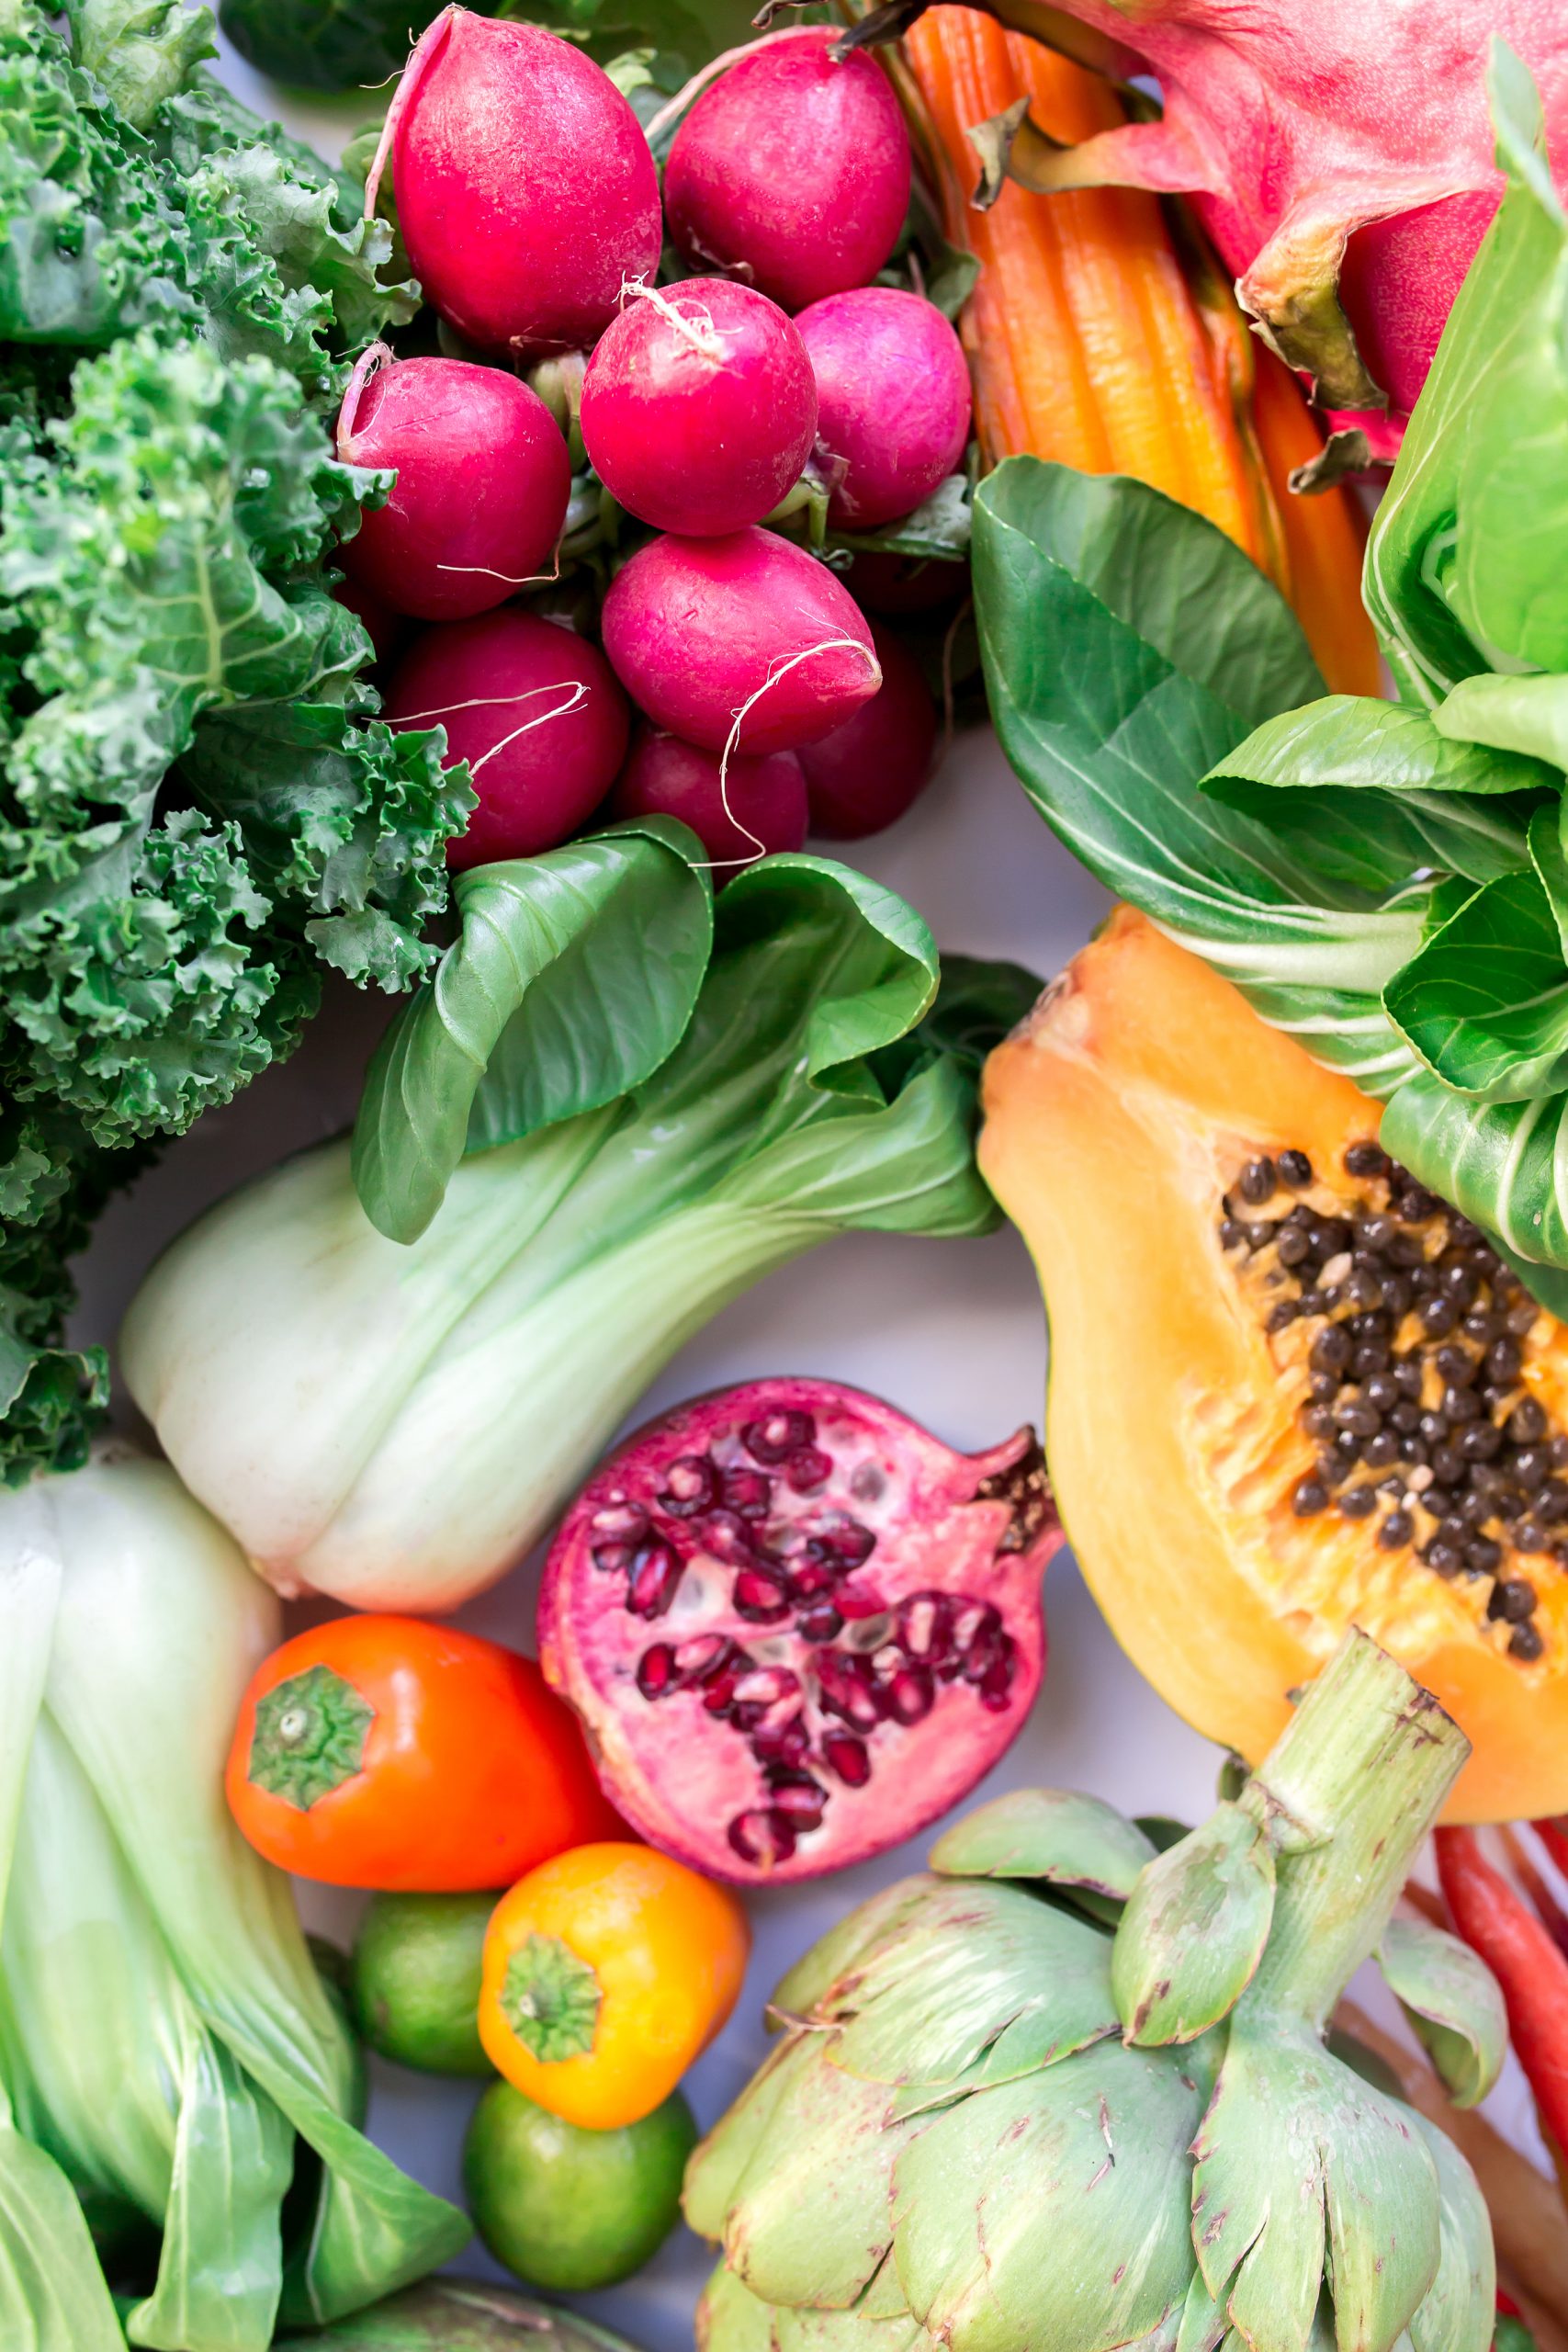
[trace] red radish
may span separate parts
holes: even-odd
[[[642,1835],[708,1874],[746,1883],[801,1880],[867,1858],[911,1836],[965,1794],[1021,1731],[1040,1681],[1044,1650],[1041,1575],[1062,1540],[1038,1444],[1027,1428],[985,1454],[957,1453],[882,1400],[827,1381],[786,1377],[750,1383],[680,1407],[630,1438],[600,1469],[568,1511],[547,1562],[537,1611],[542,1668],[583,1717],[606,1794]]]
[[[394,727],[446,727],[450,763],[467,758],[479,803],[465,834],[448,845],[447,863],[454,869],[539,854],[571,837],[601,800],[625,758],[630,721],[624,697],[601,652],[566,627],[513,607],[468,620],[434,625],[422,633],[399,665],[386,700],[385,717]]]
[[[611,494],[635,516],[665,530],[706,537],[760,522],[796,481],[810,452],[817,429],[817,395],[810,364],[793,323],[774,303],[749,288],[712,276],[660,288],[636,288],[592,353],[583,382],[580,423],[588,457]]]
[[[660,814],[682,820],[697,834],[710,861],[733,871],[764,854],[801,849],[807,834],[807,788],[799,757],[783,751],[760,758],[732,757],[725,767],[717,754],[647,727],[639,729],[627,762],[611,797],[605,814],[615,819]],[[719,884],[728,876],[721,871],[714,878]]]
[[[901,111],[887,79],[870,57],[857,52],[837,63],[827,54],[840,28],[823,26],[780,35],[745,54],[694,102],[675,135],[665,168],[664,198],[671,235],[686,255],[742,277],[792,311],[840,289],[866,284],[888,258],[902,229],[911,193],[910,149]]]
[[[377,663],[386,662],[398,651],[409,630],[406,616],[394,610],[378,596],[351,578],[334,584],[332,593],[335,600],[355,615],[369,634]]]
[[[613,317],[624,279],[653,275],[660,249],[660,195],[653,159],[634,110],[602,69],[572,43],[528,23],[496,21],[448,6],[416,44],[394,97],[367,187],[367,218],[373,212],[381,168],[390,152],[401,232],[414,273],[441,315],[479,349],[536,354],[590,345]]]
[[[634,701],[661,728],[713,751],[758,754],[796,748],[829,732],[876,691],[881,680],[867,622],[829,568],[774,533],[755,527],[705,540],[665,536],[646,545],[622,568],[604,602],[602,632],[608,659]]]
[[[870,626],[884,680],[878,692],[844,723],[798,754],[809,799],[811,831],[829,839],[853,840],[879,831],[903,815],[929,781],[938,730],[934,702],[917,662],[904,645],[874,620]]]
[[[913,511],[956,469],[969,436],[972,400],[968,368],[957,334],[944,315],[922,297],[895,288],[863,287],[830,296],[801,312],[796,322],[816,378],[818,403],[818,445],[832,488],[829,519],[844,529],[869,530]]]
[[[350,577],[401,612],[423,619],[458,619],[492,608],[550,565],[571,490],[568,445],[543,401],[519,379],[499,368],[431,356],[393,361],[385,345],[376,345],[355,368],[336,426],[338,454],[347,464],[396,468],[397,479],[384,506],[366,512],[357,534],[343,547],[341,559]]]

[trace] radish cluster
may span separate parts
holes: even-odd
[[[808,829],[847,839],[893,821],[924,785],[935,750],[935,710],[920,667],[818,556],[767,525],[813,501],[836,530],[877,531],[913,513],[962,462],[971,423],[967,368],[953,326],[922,295],[874,282],[901,238],[911,190],[910,144],[892,85],[867,55],[833,59],[831,28],[798,29],[761,40],[704,87],[679,121],[660,185],[649,139],[626,97],[581,49],[551,33],[447,7],[415,47],[393,100],[366,195],[372,209],[384,173],[395,183],[400,228],[429,300],[475,356],[396,356],[380,345],[354,371],[338,426],[339,457],[394,477],[343,549],[344,600],[373,624],[391,725],[446,728],[450,759],[467,758],[479,804],[449,861],[458,867],[550,849],[593,821],[655,812],[681,818],[703,841],[716,878],[767,852],[800,847]],[[612,579],[600,574],[602,652],[583,630],[583,598],[560,612],[563,542],[583,514],[610,518]],[[691,274],[658,282],[666,238]]]

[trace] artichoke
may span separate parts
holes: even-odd
[[[1443,2134],[1327,2045],[1328,2018],[1349,1976],[1373,1951],[1460,2103],[1483,2097],[1500,2064],[1506,2032],[1496,1985],[1464,1947],[1425,1924],[1391,1917],[1409,1866],[1469,1750],[1437,1702],[1368,1638],[1348,1634],[1269,1757],[1202,1826],[1166,1845],[1091,1796],[1025,1792],[984,1805],[941,1838],[928,1873],[881,1892],[835,1928],[781,1983],[773,2007],[784,2038],[690,2165],[686,2214],[724,2252],[699,2313],[704,2352],[1109,2352],[1129,2344],[1160,2352],[1486,2352],[1495,2285],[1489,2221],[1472,2173]]]

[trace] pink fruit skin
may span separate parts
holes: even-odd
[[[423,619],[458,619],[493,608],[549,567],[570,495],[570,463],[565,439],[543,401],[518,379],[500,369],[433,356],[395,361],[371,377],[339,432],[339,455],[353,465],[396,468],[398,476],[384,507],[366,512],[357,534],[342,548],[342,560],[348,576],[402,613]]]
[[[1554,0],[1324,0],[1306,9],[1296,0],[1146,0],[1134,10],[1111,0],[1063,0],[1066,12],[1102,38],[1107,72],[1156,75],[1165,100],[1162,119],[1101,133],[1077,153],[1095,176],[1190,196],[1251,308],[1272,316],[1292,303],[1308,305],[1335,281],[1347,235],[1352,236],[1343,295],[1365,361],[1393,405],[1390,419],[1371,409],[1364,419],[1390,451],[1424,379],[1437,337],[1501,189],[1483,80],[1490,40],[1498,33],[1523,57],[1539,85],[1560,188],[1568,171],[1568,13]]]
[[[964,1797],[1018,1735],[1038,1690],[1046,1650],[1040,1579],[1062,1538],[1031,1430],[981,1455],[957,1453],[884,1401],[834,1383],[784,1376],[700,1397],[648,1425],[604,1463],[568,1511],[547,1557],[537,1610],[541,1666],[582,1717],[606,1794],[644,1838],[708,1874],[743,1884],[792,1883],[862,1860],[911,1837]],[[797,1574],[821,1577],[821,1563],[798,1545],[810,1528],[855,1530],[861,1556],[828,1589],[863,1612],[823,1639],[800,1627],[809,1599],[767,1623],[735,1608],[737,1542],[786,1543]],[[691,1463],[769,1487],[761,1519],[673,1516],[664,1503]],[[800,1415],[811,1430],[807,1452],[827,1464],[820,1483],[796,1493],[789,1463],[761,1465],[739,1434]],[[661,1543],[684,1560],[660,1611],[648,1576]],[[830,1744],[858,1746],[862,1785],[852,1785],[826,1758]],[[857,1731],[829,1703],[827,1675],[871,1721]],[[644,1695],[674,1655],[690,1662],[658,1696]],[[964,1669],[988,1661],[990,1704]],[[632,1562],[622,1565],[615,1545],[630,1512]],[[652,1590],[657,1613],[633,1614],[630,1595]],[[981,1499],[976,1490],[992,1480],[1012,1493]],[[705,1683],[692,1663],[717,1651]],[[746,1654],[739,1671],[725,1645]]]
[[[597,806],[624,760],[630,724],[626,701],[602,653],[567,628],[518,609],[503,609],[479,617],[434,626],[422,632],[399,664],[387,695],[385,716],[396,727],[444,725],[448,740],[448,763],[466,757],[479,800],[464,834],[448,844],[447,865],[456,871],[503,859],[536,854],[570,838]]]
[[[888,258],[901,231],[910,198],[911,168],[908,132],[890,84],[868,56],[857,53],[836,64],[826,53],[839,31],[831,27],[801,29],[756,47],[700,96],[684,118],[671,148],[664,176],[664,199],[671,235],[687,256],[740,276],[790,311],[871,279]]]
[[[697,834],[710,861],[735,871],[763,854],[800,850],[807,831],[807,797],[800,757],[785,751],[761,758],[731,757],[721,790],[719,755],[645,726],[638,729],[627,763],[615,785],[605,812],[613,820],[660,814],[679,820]],[[719,887],[729,876],[721,870],[713,878]]]
[[[812,368],[795,326],[778,306],[749,288],[712,277],[661,288],[658,299],[632,299],[600,339],[583,380],[581,422],[587,455],[612,495],[631,514],[662,530],[702,537],[721,535],[761,521],[797,481],[811,449],[817,428],[817,396]],[[671,319],[666,304],[686,323]]]
[[[614,316],[624,279],[653,275],[660,248],[660,197],[654,162],[634,111],[600,67],[571,43],[530,24],[493,21],[456,7],[442,21],[423,61],[411,63],[392,150],[399,220],[414,274],[439,312],[482,350],[533,354],[590,346]]]
[[[824,565],[772,532],[754,527],[707,540],[666,536],[645,546],[621,570],[604,602],[602,635],[610,662],[634,701],[660,727],[687,741],[721,752],[745,704],[767,688],[742,721],[736,747],[753,755],[796,748],[829,732],[874,693],[880,681],[868,625],[851,597]],[[818,646],[826,647],[786,670],[783,664]]]
[[[968,368],[958,336],[943,314],[920,296],[893,288],[865,287],[828,297],[802,311],[795,321],[816,379],[818,407],[818,445],[836,481],[829,504],[829,521],[850,531],[867,531],[912,512],[957,468],[969,435],[973,402]]]
[[[854,840],[881,831],[907,812],[931,776],[937,732],[937,712],[920,669],[908,650],[874,621],[871,630],[884,677],[879,692],[838,729],[799,753],[810,805],[811,831],[829,839]]]

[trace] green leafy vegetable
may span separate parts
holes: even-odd
[[[355,1599],[443,1609],[499,1576],[544,1530],[660,1365],[723,1305],[774,1268],[847,1227],[958,1236],[988,1230],[997,1216],[971,1157],[979,1055],[1028,1008],[1037,984],[1016,967],[958,962],[945,989],[926,926],[900,899],[852,870],[804,854],[759,861],[710,902],[693,837],[669,824],[626,827],[476,879],[462,896],[463,935],[400,1019],[371,1069],[353,1151],[336,1143],[294,1161],[220,1207],[165,1255],[133,1303],[121,1337],[125,1375],[182,1473],[269,1575]]]
[[[1057,833],[1099,878],[1224,971],[1269,1018],[1377,1092],[1415,1067],[1414,1057],[1382,1009],[1381,989],[1420,944],[1420,902],[1391,899],[1387,865],[1366,866],[1354,820],[1337,826],[1314,817],[1286,831],[1199,790],[1209,770],[1230,774],[1230,757],[1256,727],[1322,684],[1292,615],[1258,570],[1211,524],[1132,480],[1089,477],[1025,457],[1000,465],[976,492],[974,560],[976,605],[989,698],[999,738],[1024,786]]]
[[[0,1499],[0,2301],[7,2352],[119,2352],[124,2342],[197,2352],[267,2352],[277,2320],[308,2326],[355,2310],[457,2253],[468,2234],[463,2217],[400,2174],[350,2122],[355,2086],[352,2041],[316,1974],[285,1883],[243,1844],[223,1802],[222,1770],[236,1707],[256,1660],[279,1636],[276,1602],[167,1467],[120,1451],[65,1481],[47,1480]],[[85,2222],[126,2287],[123,2338]]]
[[[635,2352],[625,2339],[569,2310],[539,2302],[511,2290],[453,2279],[430,2281],[318,2335],[280,2339],[274,2352]]]
[[[323,965],[387,989],[404,989],[432,960],[424,930],[445,898],[444,844],[472,803],[463,776],[441,774],[437,736],[391,733],[357,674],[370,652],[363,628],[330,594],[332,548],[385,480],[338,464],[321,419],[345,358],[413,305],[411,290],[381,282],[391,231],[360,220],[347,184],[194,69],[209,46],[206,13],[114,0],[73,0],[66,39],[29,0],[0,0],[0,740],[6,762],[0,820],[0,1479],[79,1461],[104,1390],[104,1356],[59,1345],[72,1289],[63,1264],[113,1182],[292,1046],[318,1001]]]

